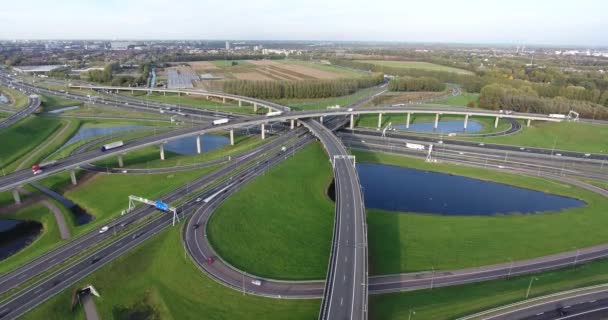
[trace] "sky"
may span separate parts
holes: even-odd
[[[0,39],[157,39],[301,40],[428,42],[562,45],[608,46],[608,1],[603,0],[391,0],[159,0],[4,0],[0,7]]]

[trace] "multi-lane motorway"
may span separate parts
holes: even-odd
[[[367,315],[367,292],[384,292],[406,290],[431,286],[448,285],[504,277],[504,268],[466,272],[453,272],[442,274],[419,274],[408,278],[402,274],[391,278],[373,278],[367,284],[367,240],[365,224],[365,213],[359,184],[353,161],[340,141],[319,122],[305,119],[304,124],[321,140],[331,158],[336,181],[336,210],[333,242],[327,280],[324,285],[320,282],[293,285],[292,292],[280,291],[289,296],[318,296],[322,292],[323,300],[320,315],[320,319],[365,319]],[[476,115],[503,117],[499,113],[459,108],[431,108],[403,107],[385,107],[332,110],[320,110],[300,112],[285,112],[280,116],[271,118],[260,116],[231,120],[230,124],[222,126],[194,126],[137,140],[115,151],[104,152],[92,151],[63,159],[44,173],[41,177],[145,146],[215,130],[297,119],[346,115],[361,114],[382,113],[430,113]],[[4,315],[9,318],[22,313],[100,266],[114,257],[143,241],[145,233],[151,231],[146,237],[167,227],[164,221],[153,227],[146,224],[147,232],[129,234],[132,241],[122,237],[112,250],[108,246],[96,251],[91,260],[84,260],[44,280],[39,284],[19,294],[12,300],[0,306],[0,316]],[[67,251],[56,250],[15,271],[15,275],[8,274],[0,278],[0,289],[13,288],[80,251],[77,240],[65,246]],[[228,182],[222,188],[216,187],[204,195],[222,200],[241,184],[247,182],[255,173],[285,158],[279,153],[267,159],[268,166],[255,166],[251,174],[246,173],[232,182]],[[5,190],[38,179],[28,169],[0,179],[0,189]],[[561,263],[558,258],[553,266],[546,266],[541,262],[510,266],[508,275],[555,267]],[[146,214],[137,212],[118,219],[109,226],[115,231],[153,212],[149,208]],[[277,290],[271,282],[260,286],[245,285],[243,289],[258,294],[277,296]],[[78,239],[88,237],[81,245],[88,247],[103,240],[104,234],[92,233]],[[512,118],[557,121],[542,115],[515,114]],[[190,201],[183,208],[200,207],[201,217],[209,216],[213,208],[210,204],[207,209]],[[604,249],[586,253],[581,258],[589,260],[607,254]],[[208,253],[201,251],[203,260],[197,259],[196,250],[188,249],[199,266],[204,265]],[[210,183],[210,177],[198,179],[196,184],[190,185],[192,189]],[[234,287],[233,280],[243,274],[233,269],[232,280],[222,282]],[[235,167],[229,169],[225,167],[215,178],[233,171]],[[293,148],[303,145],[306,141],[301,136]],[[193,224],[186,229],[199,230]],[[188,245],[189,234],[186,230],[185,238]],[[194,241],[191,245],[200,246],[201,242]],[[199,239],[195,231],[191,239]],[[565,262],[572,257],[563,256]],[[178,196],[183,189],[173,195]],[[72,243],[76,243],[73,247],[68,248]],[[209,272],[213,277],[217,273]],[[222,264],[215,264],[219,269]]]

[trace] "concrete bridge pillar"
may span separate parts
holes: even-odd
[[[350,129],[353,130],[354,128],[354,114],[351,114],[350,117]]]
[[[15,203],[16,204],[18,205],[21,204],[21,200],[18,188],[14,188],[12,192]]]
[[[75,170],[71,170],[70,173],[71,181],[73,185],[77,185],[77,179],[75,174]]]
[[[298,119],[297,123],[297,127],[300,127],[302,124]]]
[[[410,121],[411,113],[407,113],[406,124],[406,129],[409,129],[410,123]]]
[[[294,119],[291,119],[290,122],[290,129],[294,129]]]
[[[242,100],[239,100],[238,102],[238,106],[241,107],[242,107]]]
[[[381,128],[382,124],[382,113],[379,113],[378,116],[378,128]]]
[[[467,128],[469,116],[467,113],[465,116],[464,125],[464,129],[466,130]]]
[[[256,113],[258,108],[257,105],[257,103],[253,103],[253,109],[254,113]]]
[[[201,146],[200,135],[197,135],[196,138],[196,144],[197,150],[197,154],[200,154],[201,152]]]
[[[132,88],[131,93],[132,91],[132,95],[134,95],[134,90]]]
[[[181,92],[177,91],[179,92],[177,92],[178,96],[181,96]]]
[[[531,119],[527,119],[527,127],[530,127],[531,123]]]
[[[261,124],[261,139],[264,140],[265,138],[265,125],[263,124]]]
[[[234,129],[231,129],[230,132],[230,144],[233,145],[234,145]]]
[[[163,96],[166,96],[166,91],[163,91]]]
[[[160,158],[161,160],[165,160],[164,148],[164,144],[162,142],[160,145]]]
[[[319,121],[322,125],[323,122],[323,116],[320,116]]]
[[[434,125],[434,129],[437,129],[438,127],[439,117],[439,113],[437,113],[435,119]]]
[[[120,155],[118,157],[118,164],[121,169],[124,166],[123,157],[124,156]]]
[[[497,128],[499,120],[499,119],[498,115],[495,120],[494,127],[495,128]]]
[[[226,104],[226,99],[224,96],[222,99],[223,104]]]

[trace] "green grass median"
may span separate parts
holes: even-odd
[[[209,240],[220,256],[236,267],[260,276],[279,279],[319,279],[325,276],[329,255],[333,225],[334,205],[325,193],[331,180],[331,167],[319,143],[307,147],[291,158],[273,168],[244,187],[221,205],[212,216],[208,226]]]

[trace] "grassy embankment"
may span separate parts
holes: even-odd
[[[80,308],[73,312],[69,311],[73,290],[92,283],[101,294],[101,298],[94,298],[101,319],[127,318],[139,310],[142,317],[155,316],[164,319],[193,319],[202,317],[209,319],[309,319],[317,317],[320,300],[288,300],[264,298],[246,295],[217,283],[202,273],[184,254],[180,233],[181,225],[163,232],[137,248],[120,257],[92,275],[86,277],[75,285],[59,294],[24,316],[23,319],[82,319],[84,311]]]
[[[475,93],[468,93],[464,92],[457,96],[453,96],[445,99],[434,101],[432,102],[435,104],[443,104],[455,106],[460,106],[465,107],[471,102],[473,102],[477,107],[479,100],[479,94]]]
[[[0,130],[0,137],[2,137],[2,148],[0,148],[0,167],[3,167],[7,171],[12,168],[9,166],[41,144],[49,137],[53,135],[58,130],[60,130],[62,123],[60,119],[54,118],[35,116],[31,116],[16,124]]]
[[[566,150],[595,153],[608,153],[608,126],[573,122],[552,123],[546,122],[533,122],[530,127],[523,127],[522,131],[512,135],[495,137],[475,138],[470,138],[470,140],[488,143],[492,143],[542,148],[561,150]]]
[[[25,108],[28,104],[29,100],[27,96],[21,92],[20,91],[5,87],[0,87],[0,94],[2,94],[6,96],[9,100],[9,102],[8,106],[16,110],[22,109]]]
[[[509,280],[497,280],[474,284],[450,287],[382,295],[373,295],[369,297],[370,310],[369,319],[383,319],[404,320],[408,319],[410,310],[417,312],[412,319],[452,319],[500,306],[524,300],[525,295],[532,276],[513,277]],[[608,266],[608,260],[603,260],[583,265],[534,275],[538,280],[534,281],[530,294],[530,298],[568,290],[608,282],[608,275],[605,271]]]
[[[483,126],[481,130],[475,133],[480,134],[485,133],[507,131],[510,127],[510,123],[504,120],[499,120],[498,127],[494,129],[494,124],[495,118],[485,117],[470,117],[469,121],[475,121],[479,123]],[[358,127],[377,128],[378,122],[378,114],[370,114],[368,115],[362,115],[357,118],[355,122]],[[394,125],[402,124],[405,125],[407,116],[404,114],[383,114],[382,119],[382,127],[385,127],[390,122]],[[410,124],[421,123],[421,122],[434,123],[435,119],[435,115],[427,114],[412,114],[410,118]],[[448,121],[453,120],[462,121],[464,126],[464,116],[452,115],[441,115],[439,119],[440,121]]]
[[[447,164],[428,164],[419,160],[373,153],[355,152],[358,162],[376,162],[444,172],[507,184],[580,199],[586,202],[586,206],[557,212],[528,215],[480,216],[460,217],[423,214],[386,212],[381,210],[368,210],[370,271],[373,275],[435,269],[457,269],[525,259],[567,251],[608,242],[608,237],[601,226],[608,218],[603,214],[607,204],[602,196],[570,185],[544,179]],[[282,167],[253,182],[251,189],[244,189],[226,201],[213,217],[209,228],[212,243],[229,262],[252,273],[277,278],[308,278],[324,276],[325,265],[316,267],[317,261],[303,258],[323,254],[323,246],[311,246],[309,237],[292,237],[292,233],[276,232],[269,236],[267,230],[283,230],[288,226],[308,227],[307,232],[317,238],[325,232],[319,218],[312,223],[308,221],[309,213],[290,216],[289,212],[314,212],[316,207],[332,204],[324,197],[324,183],[312,183],[317,191],[301,190],[301,185],[311,176],[317,181],[327,181],[331,176],[331,170],[314,170],[308,173],[304,167],[314,162],[318,166],[326,162],[324,153],[317,148],[315,157],[302,161],[285,162]],[[290,258],[286,263],[283,255],[271,252],[291,251]],[[293,177],[294,172],[304,172],[305,176],[298,179]],[[256,243],[249,246],[235,246],[234,243]],[[306,203],[298,204],[298,198],[307,199]],[[232,221],[243,221],[236,228]],[[536,241],[540,234],[546,241]],[[299,191],[289,197],[291,189]],[[279,199],[291,199],[285,204]],[[579,233],[587,237],[577,237]],[[276,264],[267,262],[276,260]],[[273,265],[282,266],[275,269]]]
[[[0,219],[11,219],[36,221],[42,224],[42,231],[36,239],[26,247],[5,259],[0,264],[0,273],[6,272],[44,253],[61,241],[60,234],[53,215],[47,207],[41,204],[36,204],[18,210],[13,213],[0,215]]]
[[[331,168],[320,145],[316,144],[307,147],[292,158],[287,160],[244,187],[220,206],[212,217],[208,227],[208,235],[211,242],[222,258],[239,268],[260,276],[279,279],[319,279],[325,275],[329,254],[333,224],[334,205],[326,195],[326,191],[331,179]]]

